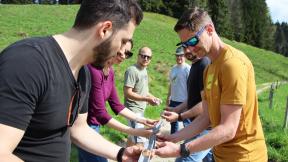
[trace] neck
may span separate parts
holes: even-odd
[[[220,55],[222,50],[223,50],[225,46],[224,44],[218,36],[214,36],[212,42],[212,47],[211,45],[210,51],[209,51],[207,56],[209,57],[212,62],[216,60]]]
[[[107,76],[109,75],[109,72],[110,68],[108,67],[104,67],[102,71],[103,71],[104,75]]]
[[[141,70],[145,68],[145,67],[138,63],[136,65],[140,70],[141,68]]]
[[[71,30],[65,33],[53,36],[61,48],[66,58],[72,72],[76,80],[78,77],[78,73],[80,69],[82,66],[92,62],[93,60],[93,48],[91,44],[91,32],[88,30],[79,32],[72,28]]]

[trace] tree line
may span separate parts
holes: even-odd
[[[288,27],[287,23],[274,23],[272,22],[268,7],[265,0],[193,0],[138,0],[144,11],[151,12],[159,13],[177,18],[181,16],[182,12],[194,6],[197,6],[203,8],[208,11],[214,23],[216,29],[219,35],[228,39],[246,43],[257,47],[277,52],[287,57],[288,55]]]
[[[246,43],[257,47],[269,50],[274,51],[288,57],[288,27],[287,23],[273,23],[265,0],[194,0],[138,0],[143,10],[149,12],[159,13],[177,18],[181,16],[184,11],[195,6],[200,7],[208,11],[214,23],[216,29],[219,35],[228,39]],[[32,3],[36,0],[2,0],[2,3]],[[62,4],[81,3],[81,0],[58,0],[57,3]],[[43,3],[52,3],[48,0],[42,0]]]

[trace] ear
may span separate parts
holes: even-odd
[[[99,23],[97,31],[97,35],[102,39],[106,39],[110,37],[112,35],[113,31],[113,25],[111,21],[105,21],[100,23]]]
[[[213,33],[214,29],[214,26],[212,24],[208,24],[206,27],[206,31],[207,30],[209,35]]]

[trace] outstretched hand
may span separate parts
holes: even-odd
[[[176,141],[176,137],[172,134],[164,134],[158,133],[157,135],[156,133],[157,141],[162,142],[168,141],[172,142]]]
[[[143,149],[143,146],[133,145],[135,146],[128,147],[126,148],[122,157],[122,161],[125,162],[138,162],[138,160]]]
[[[154,124],[158,124],[156,123],[160,121],[158,120],[156,120],[144,118],[138,122],[150,128],[154,127],[156,125]]]
[[[174,122],[178,120],[179,115],[177,113],[170,111],[164,111],[161,116],[163,118],[167,121],[170,122]]]
[[[170,142],[160,142],[159,144],[158,142],[157,149],[154,150],[154,154],[160,157],[165,158],[172,157],[176,157],[180,156],[180,146],[177,144]]]
[[[136,136],[140,136],[148,138],[152,135],[152,128],[132,128],[132,130],[130,134]]]

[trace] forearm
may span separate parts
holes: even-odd
[[[131,99],[131,100],[140,101],[147,101],[148,96],[142,96],[136,93],[132,92],[129,92],[125,94],[125,97]]]
[[[186,145],[187,147],[190,151],[190,153],[201,151],[210,148],[228,141],[232,139],[224,125],[219,125],[213,129],[207,134],[196,139],[190,142]]]
[[[166,100],[166,106],[169,106],[171,93],[171,85],[169,85],[168,92]]]
[[[71,128],[71,138],[73,143],[85,150],[92,153],[92,154],[96,154],[113,160],[117,160],[116,159],[117,154],[120,149],[120,147],[108,141],[92,129],[87,125],[88,126],[76,126],[75,123],[72,130]]]
[[[128,134],[132,133],[129,131],[134,128],[132,128],[120,122],[115,119],[111,118],[113,119],[110,119],[108,123],[106,124],[107,126],[116,130],[124,133]]]
[[[190,109],[182,113],[181,114],[182,119],[194,118],[201,114],[202,112],[203,114],[202,102],[199,102],[199,103]]]
[[[119,114],[124,117],[130,120],[132,120],[136,122],[139,122],[140,118],[133,112],[127,108],[124,108]]]
[[[187,100],[185,101],[176,107],[174,108],[173,109],[174,112],[179,113],[185,111],[187,108]]]
[[[135,129],[128,126],[112,118],[107,124],[107,126],[108,126],[114,129],[119,131],[130,135],[139,136],[146,137],[150,135],[150,132],[149,131],[144,129],[144,128],[142,129],[138,128],[140,129]]]
[[[177,132],[172,135],[174,137],[172,141],[174,142],[178,142],[184,140],[189,139],[199,134],[200,133],[204,130],[208,128],[210,124],[209,119],[206,115],[202,114],[201,114],[190,124],[186,127]]]
[[[13,154],[11,153],[0,153],[0,161],[3,162],[25,162]]]

